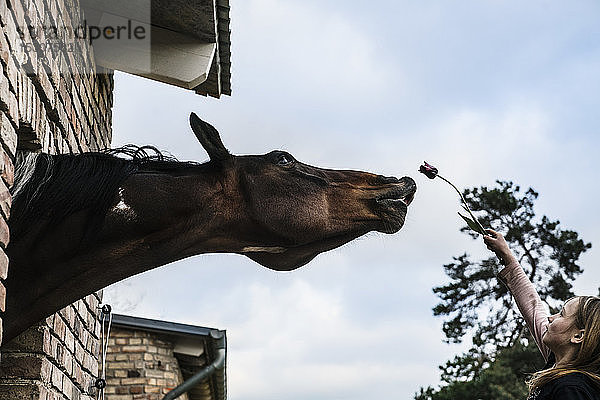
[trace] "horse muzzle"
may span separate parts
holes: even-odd
[[[415,181],[409,177],[404,177],[400,179],[394,178],[384,178],[389,182],[391,187],[381,193],[375,198],[376,210],[377,214],[381,217],[383,225],[379,231],[386,233],[394,233],[400,230],[404,223],[408,208],[414,199],[417,187]]]

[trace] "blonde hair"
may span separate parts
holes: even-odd
[[[554,367],[534,373],[531,378],[527,383],[530,393],[553,380],[571,373],[581,373],[589,377],[594,384],[600,389],[600,297],[592,296],[578,296],[578,305],[574,320],[574,325],[579,329],[584,330],[583,340],[574,358],[566,363],[564,367],[556,368]]]

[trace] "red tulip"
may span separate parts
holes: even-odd
[[[420,166],[419,171],[420,172],[427,176],[430,179],[434,179],[437,175],[438,177],[438,169],[424,161],[423,165]]]

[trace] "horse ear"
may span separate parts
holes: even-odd
[[[222,143],[219,133],[213,126],[202,120],[193,112],[190,115],[190,124],[194,134],[207,152],[211,161],[221,162],[231,157],[229,152]]]

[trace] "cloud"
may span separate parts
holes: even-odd
[[[374,40],[342,13],[328,13],[323,6],[302,2],[286,2],[271,0],[252,0],[238,5],[238,9],[233,8],[234,17],[239,16],[238,32],[233,32],[234,54],[238,54],[238,70],[252,72],[258,75],[241,83],[240,91],[251,89],[268,93],[275,98],[280,96],[290,100],[289,104],[309,100],[313,107],[323,104],[346,103],[359,96],[379,96],[397,73],[392,75],[377,53]]]
[[[240,398],[305,398],[313,396],[317,398],[364,398],[364,394],[378,387],[381,395],[395,391],[394,387],[403,384],[425,383],[436,378],[432,370],[423,375],[425,368],[417,363],[423,357],[429,357],[435,352],[448,353],[448,349],[439,342],[439,326],[416,320],[405,321],[401,318],[378,325],[365,323],[344,311],[343,299],[335,286],[329,291],[318,289],[306,280],[297,279],[278,287],[253,282],[247,285],[232,297],[230,306],[245,303],[244,317],[228,328],[230,351],[228,373],[231,395]]]

